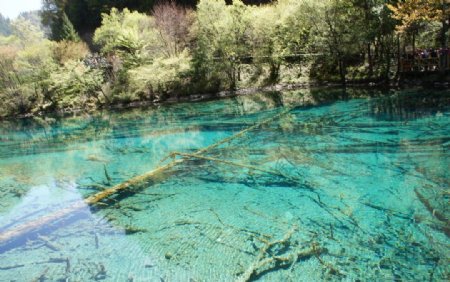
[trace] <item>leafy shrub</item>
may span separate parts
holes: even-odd
[[[200,0],[197,9],[197,20],[195,24],[194,30],[197,41],[194,57],[197,77],[209,81],[220,81],[222,85],[230,89],[235,89],[238,78],[239,58],[250,55],[251,48],[249,44],[250,20],[249,14],[247,13],[249,8],[240,1],[233,1],[233,5],[226,5],[225,0]]]
[[[131,89],[135,92],[144,94],[151,98],[163,98],[161,95],[167,94],[176,90],[179,85],[185,84],[191,69],[191,58],[187,50],[185,50],[177,56],[166,58],[161,57],[156,59],[150,64],[146,64],[128,71],[131,84]]]
[[[58,108],[68,110],[76,109],[82,107],[94,107],[94,103],[104,104],[106,96],[102,96],[103,73],[98,69],[92,69],[84,64],[83,62],[71,60],[67,62],[64,66],[59,68],[51,74],[49,79],[50,91],[53,95],[52,99],[56,104]]]
[[[154,48],[157,41],[157,35],[154,28],[155,24],[153,19],[147,15],[136,12],[131,12],[127,9],[120,11],[114,7],[109,14],[102,14],[102,25],[95,31],[94,40],[95,43],[101,45],[101,49],[103,53],[116,53],[125,59],[126,63],[131,65],[140,63],[149,57]]]
[[[86,57],[89,53],[89,49],[85,42],[79,42],[63,40],[54,44],[53,49],[53,57],[59,64],[63,65],[70,60],[80,60]]]
[[[49,73],[55,67],[51,55],[52,42],[45,39],[42,31],[33,26],[29,21],[20,18],[12,22],[14,35],[6,38],[0,36],[0,98],[2,101],[2,116],[10,115],[30,113],[38,110],[45,101],[46,83]]]

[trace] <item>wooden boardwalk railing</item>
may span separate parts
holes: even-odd
[[[420,57],[408,58],[400,58],[400,72],[429,72],[445,70],[450,70],[450,54],[440,55],[437,57],[432,57],[424,58]],[[445,55],[447,57],[441,57]]]

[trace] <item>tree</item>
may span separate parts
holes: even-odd
[[[399,21],[397,28],[398,33],[412,33],[414,37],[424,23],[436,21],[442,23],[442,27],[440,37],[441,45],[444,49],[446,46],[446,34],[448,30],[448,24],[445,22],[450,19],[450,7],[447,7],[446,0],[406,0],[400,2],[395,5],[387,4],[388,7],[393,13],[392,17]]]
[[[191,57],[186,48],[184,51],[176,55],[169,57],[157,57],[150,63],[133,68],[128,71],[130,79],[130,90],[143,98],[154,99],[161,100],[165,95],[173,93],[177,95],[182,93],[181,89],[186,88],[186,84],[190,82],[189,77],[191,69]]]
[[[127,8],[131,11],[136,11],[142,13],[150,13],[156,4],[164,4],[172,1],[158,0],[78,0],[74,1],[64,0],[43,0],[43,15],[45,19],[44,21],[46,25],[55,22],[54,29],[58,30],[58,23],[61,23],[62,15],[63,17],[62,11],[64,11],[74,26],[76,31],[84,38],[84,35],[93,33],[95,29],[101,25],[102,15],[104,13],[108,13],[112,8],[116,8],[120,10]],[[198,2],[198,0],[173,0],[173,2],[179,6],[189,8],[194,8]],[[273,0],[247,0],[243,3],[251,5],[269,3]],[[231,0],[226,2],[231,5]]]
[[[10,24],[10,20],[2,15],[1,13],[0,16],[0,35],[8,36],[9,35],[12,33]]]
[[[67,0],[43,0],[42,3],[43,3],[41,15],[42,24],[45,26],[50,28],[51,34],[50,38],[54,40],[61,40],[62,29],[64,10]]]
[[[2,101],[1,112],[8,114],[20,114],[28,113],[39,107],[44,99],[46,89],[45,82],[54,66],[51,54],[52,46],[52,42],[45,39],[44,34],[37,26],[21,17],[19,17],[11,23],[13,34],[6,40],[0,38],[0,42],[5,42],[6,45],[0,46],[0,100]]]
[[[62,18],[62,22],[61,31],[60,37],[59,35],[60,40],[64,40],[77,42],[81,40],[80,39],[77,33],[72,24],[67,16],[65,12],[64,11]]]
[[[113,7],[109,14],[103,14],[102,25],[95,31],[94,38],[94,43],[100,45],[101,49],[104,54],[113,54],[119,56],[124,62],[128,66],[132,65],[136,66],[150,60],[158,54],[163,52],[164,48],[158,40],[158,35],[155,26],[155,20],[147,15],[125,9],[122,12]]]
[[[19,17],[11,23],[11,27],[13,32],[13,35],[17,37],[19,41],[23,48],[24,48],[30,45],[38,44],[44,40],[45,38],[44,32],[40,28],[29,21],[23,18]]]
[[[64,12],[72,23],[75,29],[79,34],[92,33],[95,29],[101,25],[102,15],[104,13],[108,13],[112,8],[116,8],[120,10],[127,8],[132,11],[145,12],[149,12],[153,6],[155,0],[143,0],[139,1],[133,0],[79,0],[75,1],[61,0],[43,0],[43,23],[52,28],[52,38],[60,40],[60,28],[63,21]]]
[[[239,0],[233,1],[232,5],[227,6],[224,0],[201,0],[197,7],[196,38],[196,45],[194,57],[196,70],[197,75],[209,77],[214,76],[217,78],[224,74],[229,88],[235,90],[238,76],[240,58],[250,55],[250,45],[248,40],[250,33],[250,19],[247,7]]]
[[[425,21],[442,21],[443,19],[447,19],[448,16],[445,16],[445,9],[441,8],[443,7],[440,0],[407,0],[396,3],[397,5],[387,4],[388,8],[393,12],[393,17],[401,23],[397,27],[397,31],[404,32]]]
[[[164,44],[164,51],[168,57],[179,55],[189,45],[189,32],[194,20],[193,11],[178,5],[173,0],[171,1],[158,3],[152,10],[152,15],[155,21],[156,29],[158,30],[159,40]]]
[[[65,109],[74,109],[82,107],[91,106],[96,100],[101,106],[104,102],[101,97],[106,97],[104,94],[102,96],[98,93],[102,93],[102,87],[104,80],[103,73],[98,69],[93,69],[79,61],[69,61],[63,66],[52,72],[48,80],[49,82],[49,89],[52,94],[51,98],[55,107]]]
[[[271,83],[276,82],[279,78],[279,72],[282,61],[280,51],[281,42],[278,30],[280,25],[279,21],[280,15],[278,7],[274,5],[266,5],[268,6],[258,7],[254,6],[249,9],[251,13],[251,25],[250,40],[252,55],[253,58],[252,63],[259,67],[265,64],[269,64],[269,76],[266,82]]]
[[[324,52],[330,54],[324,58],[325,64],[331,64],[333,66],[337,66],[337,70],[341,83],[345,85],[348,65],[352,63],[361,62],[361,50],[364,47],[361,34],[363,34],[362,29],[366,28],[363,24],[364,15],[361,10],[356,7],[351,0],[332,0],[318,4],[315,8],[319,11],[318,16],[318,24],[315,25],[317,35],[314,39]]]
[[[427,24],[434,22],[441,22],[441,32],[436,37],[440,42],[441,48],[446,49],[447,47],[447,34],[449,27],[447,23],[450,19],[450,11],[447,0],[406,0],[400,2],[395,5],[387,5],[388,7],[393,13],[392,17],[398,20],[397,31],[401,34],[412,34],[413,53],[415,53],[416,41],[416,37],[421,29],[427,26]],[[440,66],[441,65],[441,71],[444,71],[448,65],[447,60],[447,56],[441,56]]]

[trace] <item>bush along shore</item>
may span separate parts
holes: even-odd
[[[49,25],[50,29],[40,28],[24,16],[11,21],[10,35],[0,35],[0,118],[38,115],[51,112],[69,112],[79,110],[92,110],[120,105],[136,105],[166,101],[188,100],[246,92],[259,89],[268,90],[327,84],[355,84],[386,85],[400,78],[398,64],[402,51],[412,43],[414,47],[430,44],[439,45],[441,7],[428,3],[427,9],[405,5],[392,6],[377,0],[363,6],[357,1],[280,0],[267,5],[249,6],[238,0],[227,5],[224,0],[200,0],[194,10],[169,1],[156,4],[149,13],[114,8],[101,15],[101,25],[92,32],[89,40],[83,41],[62,7],[51,15],[58,15],[58,37],[53,36],[55,23],[47,18],[43,21]],[[411,21],[407,16],[410,9],[414,9],[419,15]],[[448,27],[444,23],[442,30],[445,38]],[[42,17],[51,12],[43,10]],[[407,82],[419,80],[417,76]],[[414,28],[420,22],[420,30]]]

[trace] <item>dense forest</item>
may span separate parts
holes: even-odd
[[[447,52],[449,1],[425,0],[290,0],[268,1],[181,0],[177,1],[129,0],[85,0],[81,1],[43,0],[42,10],[38,13],[24,14],[13,20],[0,17],[0,116],[34,115],[46,112],[96,108],[116,104],[123,104],[144,101],[159,101],[176,96],[279,84],[295,84],[316,81],[332,81],[344,84],[350,81],[388,81],[398,74],[398,59],[404,54],[426,48]]]
[[[60,39],[60,34],[58,30],[61,26],[63,13],[65,13],[72,23],[77,31],[81,34],[90,34],[101,25],[101,17],[102,13],[109,13],[112,8],[116,8],[120,10],[125,8],[143,13],[148,13],[151,11],[155,4],[164,2],[165,1],[151,0],[81,0],[77,1],[57,0],[43,0],[43,18],[44,22],[52,26],[54,33],[54,39]],[[198,1],[196,0],[177,0],[173,2],[184,8],[195,8]],[[250,5],[262,4],[272,2],[271,0],[246,0],[242,3]],[[232,4],[232,0],[227,0],[226,4]]]

